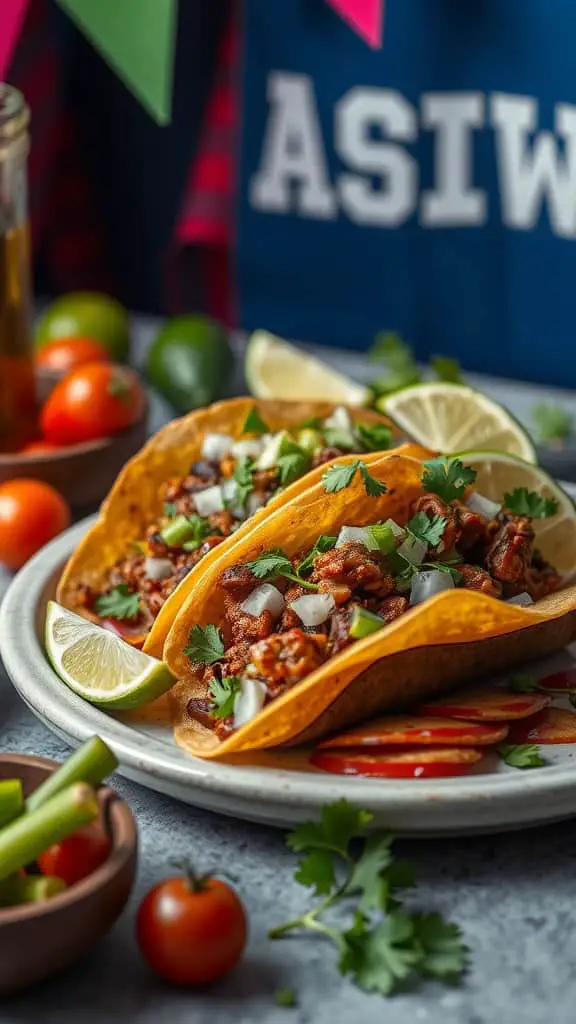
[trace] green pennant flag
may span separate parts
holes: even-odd
[[[177,19],[177,0],[57,0],[158,123],[164,125],[170,122],[171,110],[174,48]]]

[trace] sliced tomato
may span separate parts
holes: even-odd
[[[544,745],[551,744],[571,744],[576,743],[576,713],[560,708],[551,707],[522,721],[511,723],[508,740],[512,744],[535,743]]]
[[[449,718],[431,718],[412,716],[390,716],[383,717],[330,737],[319,744],[319,748],[342,748],[354,746],[421,745],[481,746],[500,743],[507,735],[509,727],[505,724],[484,724],[473,722],[458,722]]]
[[[430,702],[418,708],[418,712],[424,715],[441,715],[449,717],[466,719],[472,721],[506,721],[525,718],[542,710],[549,705],[550,699],[547,695],[538,693],[518,694],[492,688],[457,694]]]
[[[547,676],[537,681],[540,688],[552,692],[565,692],[576,691],[576,667]]]
[[[410,779],[455,776],[465,774],[482,758],[482,751],[470,748],[454,748],[444,747],[425,749],[407,747],[403,749],[383,748],[369,752],[362,748],[354,748],[343,750],[335,750],[317,749],[310,758],[310,762],[314,767],[333,774],[366,776],[381,778],[401,778]]]

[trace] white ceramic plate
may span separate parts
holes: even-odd
[[[501,767],[493,772],[449,779],[401,781],[337,777],[295,768],[210,763],[188,756],[174,745],[168,725],[111,716],[99,711],[71,692],[54,673],[44,655],[42,639],[46,602],[52,596],[61,567],[93,520],[86,520],[71,528],[36,555],[13,580],[0,610],[1,651],[8,674],[27,705],[51,729],[74,745],[97,732],[115,749],[121,763],[121,773],[153,789],[200,807],[250,820],[284,826],[316,815],[324,803],[343,797],[375,812],[377,824],[384,824],[398,832],[413,835],[442,835],[506,830],[558,820],[576,814],[576,745],[544,747],[547,767],[526,771]],[[565,666],[570,654],[563,653],[538,666],[540,676]]]

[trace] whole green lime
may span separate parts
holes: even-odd
[[[93,292],[74,292],[60,296],[46,308],[37,324],[36,333],[36,349],[41,348],[51,341],[74,337],[87,337],[101,342],[111,353],[115,361],[124,362],[128,360],[130,352],[130,329],[127,311],[118,301],[104,294]]]
[[[147,374],[150,381],[168,400],[179,414],[207,405],[223,395],[233,370],[234,358],[226,333],[220,324],[207,316],[196,314],[180,316],[167,321],[149,349],[147,357]]]

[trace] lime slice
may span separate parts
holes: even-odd
[[[443,453],[452,453],[464,450],[493,450],[515,455],[531,463],[536,463],[537,459],[533,443],[524,429],[506,409],[481,393],[466,386],[441,382],[433,382],[411,386],[379,399],[376,406],[418,443]]]
[[[129,645],[110,631],[65,609],[54,601],[50,601],[47,610],[45,637],[46,651],[54,670],[71,689],[91,703],[115,710],[134,708],[155,699],[170,688],[174,681],[172,675],[163,663]]]
[[[244,368],[246,381],[251,392],[256,398],[295,400],[323,400],[355,406],[364,406],[371,400],[371,393],[368,388],[353,381],[313,356],[266,331],[261,330],[253,333],[249,340],[246,352]]]
[[[532,523],[536,536],[536,546],[546,560],[557,569],[565,581],[576,575],[576,509],[570,496],[542,469],[513,456],[500,452],[480,451],[465,451],[457,454],[463,463],[474,468],[478,472],[474,486],[478,493],[501,504],[505,493],[511,493],[517,488],[526,488],[548,498],[556,499],[559,511],[553,516],[540,519],[533,519]]]

